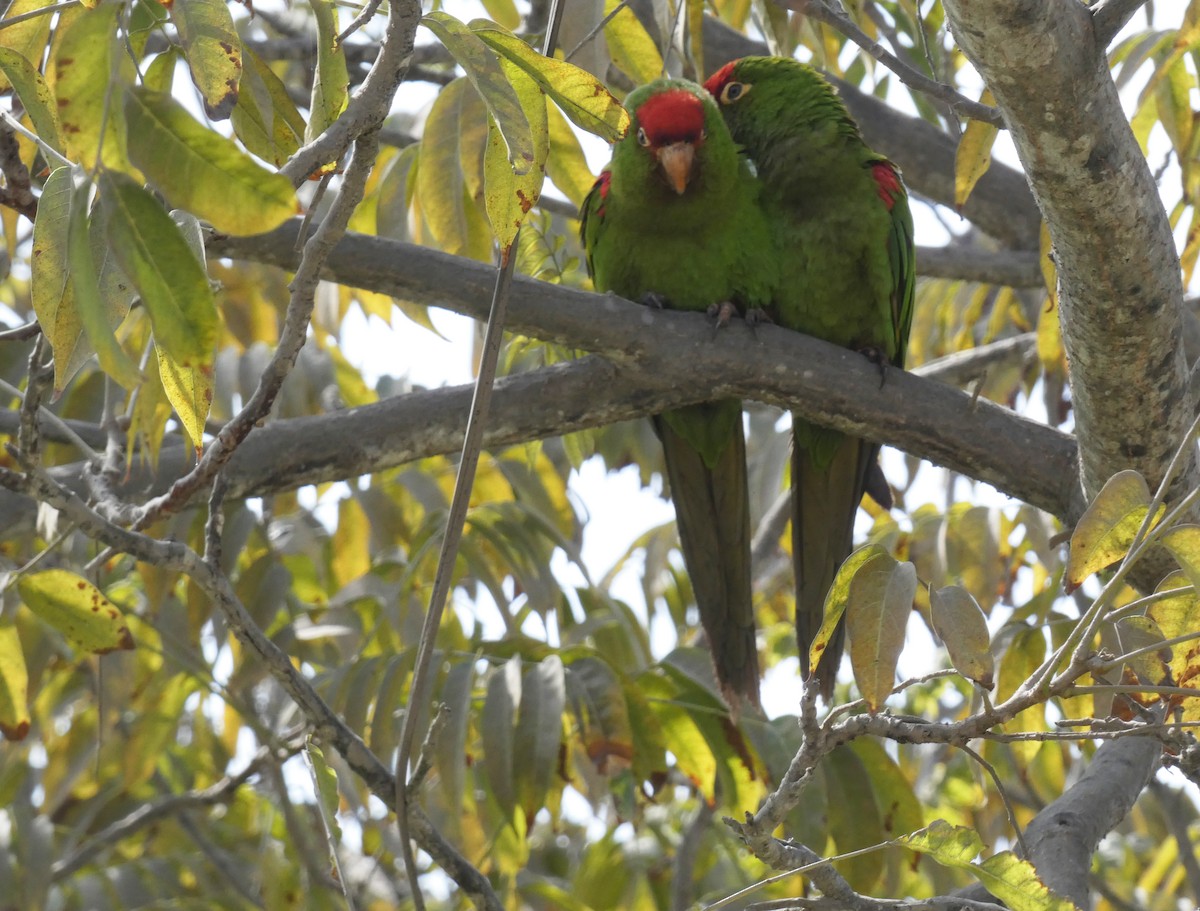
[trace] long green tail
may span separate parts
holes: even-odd
[[[841,565],[852,550],[855,518],[880,448],[876,444],[809,425],[793,416],[792,491],[792,540],[796,593],[796,625],[802,673],[806,679],[810,673],[809,650],[822,624],[825,599]],[[844,621],[832,636],[816,668],[821,693],[827,701],[831,696],[844,648]]]
[[[749,501],[745,444],[738,405],[736,422],[726,430],[728,443],[710,455],[709,465],[694,444],[678,432],[677,426],[714,428],[722,423],[716,412],[729,408],[726,402],[693,406],[654,418],[654,427],[661,440],[683,554],[719,683],[727,702],[736,709],[742,701],[759,708],[759,677],[751,585]]]

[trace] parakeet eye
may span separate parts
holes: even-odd
[[[720,98],[721,103],[728,104],[737,100],[749,91],[750,85],[738,82],[731,82],[725,86],[722,90]]]
[[[645,147],[649,146],[650,142],[644,128],[639,127],[636,136],[639,145]]]

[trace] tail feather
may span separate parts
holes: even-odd
[[[853,549],[853,532],[857,511],[876,463],[879,448],[877,444],[804,425],[794,417],[797,425],[793,438],[792,467],[792,542],[796,589],[796,624],[802,674],[806,679],[810,673],[809,650],[822,624],[825,600],[840,566]],[[844,623],[839,623],[820,660],[817,671],[821,694],[828,700],[831,696],[844,647]]]
[[[677,432],[681,411],[689,422],[706,417],[711,406],[703,405],[673,413],[670,424],[662,415],[654,418],[654,427],[661,440],[682,549],[698,609],[723,695],[734,710],[743,702],[760,707],[758,662],[751,588],[749,502],[745,442],[739,418],[728,434],[729,442],[707,463],[695,446]]]

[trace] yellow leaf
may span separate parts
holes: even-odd
[[[1023,627],[1015,633],[1000,663],[997,686],[996,702],[1002,702],[1011,696],[1040,665],[1045,657],[1046,643],[1042,627]],[[1021,712],[1014,718],[1002,726],[1007,733],[1041,732],[1045,730],[1045,705],[1040,703]],[[1025,762],[1031,762],[1036,755],[1040,746],[1037,741],[1019,741],[1011,744],[1012,751]]]
[[[371,568],[370,547],[370,525],[365,512],[354,497],[348,497],[338,501],[338,524],[333,536],[333,557],[331,566],[336,584],[340,589],[366,574]]]
[[[212,404],[214,385],[214,372],[211,364],[188,367],[177,365],[156,346],[157,361],[163,390],[179,418],[182,427],[199,456],[203,446],[203,432]]]
[[[486,20],[475,20],[469,25],[477,35],[498,53],[513,61],[530,75],[571,121],[585,130],[612,142],[622,137],[628,128],[630,120],[628,113],[600,81],[585,71],[568,63],[541,55],[518,37]]]
[[[203,98],[206,112],[211,120],[222,120],[230,117],[238,98],[238,88],[243,66],[241,42],[225,0],[187,0],[169,4],[170,16],[176,26],[193,81]]]
[[[653,81],[663,74],[663,60],[655,43],[631,8],[620,0],[605,0],[605,17],[620,9],[605,25],[604,34],[614,64],[638,85]]]
[[[0,731],[7,740],[16,741],[24,739],[30,728],[30,718],[27,699],[28,675],[22,647],[16,628],[12,623],[0,624]]]
[[[550,145],[546,165],[547,175],[557,188],[576,206],[581,206],[595,179],[588,165],[578,138],[557,106],[547,105],[547,121]]]
[[[243,49],[244,70],[239,88],[238,99],[231,118],[235,133],[250,152],[279,167],[299,148],[305,132],[305,123],[283,82],[259,56],[248,47]]]
[[[0,31],[0,47],[8,48],[24,57],[27,61],[42,60],[45,55],[46,46],[50,36],[50,27],[53,17],[47,9],[45,14],[36,16],[9,26]],[[5,8],[4,15],[5,19],[10,20],[27,13],[47,8],[47,0],[14,0]],[[6,91],[11,84],[0,76],[0,91]]]
[[[1069,592],[1079,587],[1090,575],[1122,559],[1128,551],[1147,514],[1151,498],[1145,480],[1134,470],[1123,470],[1110,478],[1077,523],[1071,537],[1065,580]],[[1151,527],[1161,518],[1164,508],[1161,504]]]
[[[121,611],[94,586],[84,578],[66,570],[54,569],[22,577],[18,582],[18,589],[25,604],[44,621],[58,630],[79,648],[98,655],[117,650],[131,650],[136,646]]]
[[[488,138],[484,161],[484,194],[488,216],[504,257],[509,255],[511,246],[525,217],[538,201],[544,179],[549,146],[545,96],[533,79],[509,60],[502,60],[501,65],[520,101],[533,138],[534,159],[525,174],[517,174],[506,161],[506,148],[494,119],[489,116]]]
[[[0,68],[20,99],[39,137],[48,145],[57,151],[62,151],[56,110],[57,102],[51,89],[32,63],[16,51],[5,47],[0,47]]]
[[[987,171],[990,165],[992,148],[999,131],[997,126],[976,120],[970,120],[960,139],[955,158],[955,204],[957,209],[961,210],[978,181]],[[981,104],[994,105],[994,97],[989,89],[985,89],[980,99]]]

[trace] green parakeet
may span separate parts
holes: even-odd
[[[770,313],[780,325],[868,354],[882,362],[903,367],[912,316],[915,276],[913,227],[907,194],[896,166],[867,147],[858,128],[832,86],[811,67],[789,58],[748,57],[726,64],[704,84],[717,101],[734,139],[751,159],[764,186],[763,199],[776,241],[784,252],[780,281]],[[876,499],[890,500],[885,483],[878,483],[877,445],[794,418],[792,469],[792,538],[796,583],[796,620],[802,670],[809,675],[809,653],[822,623],[825,599],[840,565],[851,551],[856,512],[867,486]],[[829,698],[844,645],[841,625],[821,653],[818,676],[823,694]]]
[[[770,229],[758,200],[758,183],[736,148],[712,98],[697,84],[679,80],[660,80],[631,92],[625,102],[633,120],[625,137],[615,144],[612,157],[583,204],[581,234],[595,289],[670,308],[715,313],[719,321],[728,320],[730,303],[741,313],[766,307],[778,279]],[[751,592],[750,529],[745,443],[740,400],[722,400],[667,412],[652,419],[662,445],[682,550],[721,689],[732,707],[741,699],[759,705],[759,679]]]

